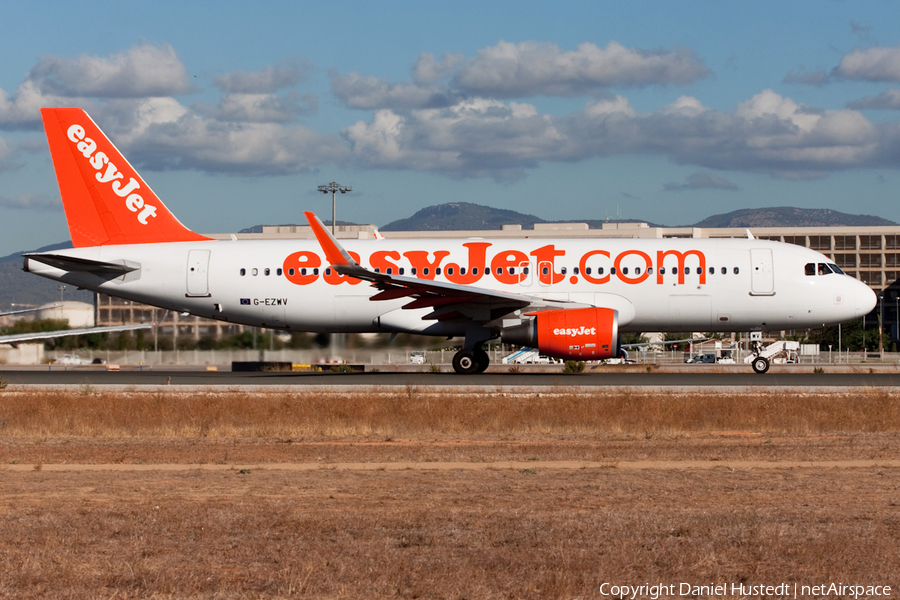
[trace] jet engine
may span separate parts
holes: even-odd
[[[504,329],[501,333],[501,342],[536,348],[544,355],[571,360],[598,360],[618,356],[618,311],[609,308],[593,307],[589,308],[551,310],[534,313],[534,318],[520,325]]]

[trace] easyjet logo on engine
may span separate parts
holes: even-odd
[[[576,337],[586,335],[596,335],[596,327],[587,328],[583,326],[579,328],[557,328],[553,330],[553,335]]]
[[[520,250],[497,248],[491,242],[468,242],[461,245],[466,253],[465,260],[455,262],[445,261],[452,253],[448,250],[410,250],[402,253],[396,250],[378,250],[368,256],[368,266],[377,272],[392,275],[405,275],[431,281],[438,277],[455,284],[471,285],[488,278],[505,285],[529,285],[533,277],[546,286],[567,282],[574,285],[583,280],[590,284],[603,285],[615,279],[624,284],[635,285],[648,281],[661,285],[669,282],[684,285],[688,274],[697,276],[700,285],[706,284],[707,267],[705,254],[698,250],[657,250],[654,256],[638,249],[629,249],[614,255],[603,249],[591,250],[574,259],[566,260],[566,251],[553,244],[544,245],[527,253]],[[322,279],[330,285],[357,284],[362,280],[337,274],[316,251],[299,251],[286,257],[282,266],[287,279],[297,285],[308,285]],[[360,254],[350,251],[351,257],[362,265]]]
[[[121,185],[125,177],[109,159],[106,153],[102,151],[97,151],[97,143],[91,138],[86,136],[85,128],[78,124],[72,124],[67,131],[67,138],[76,145],[76,149],[88,160],[90,165],[97,171],[95,176],[97,181],[101,183],[110,184],[112,190],[118,197],[123,198],[126,208],[137,215],[137,221],[143,225],[148,225],[148,219],[156,216],[157,207],[145,203],[141,195],[135,192],[140,189],[140,184],[134,177],[129,177],[129,181],[125,185]]]

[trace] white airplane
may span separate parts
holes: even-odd
[[[463,348],[454,356],[453,365],[458,374],[484,372],[490,360],[482,345],[492,339],[537,348],[545,355],[574,360],[598,360],[620,355],[620,333],[630,331],[752,331],[808,328],[839,323],[870,313],[877,300],[871,288],[844,273],[825,255],[802,247],[763,240],[749,239],[582,239],[356,240],[339,243],[313,213],[305,213],[317,240],[213,240],[193,232],[179,222],[83,110],[75,108],[49,108],[42,113],[74,248],[26,255],[24,270],[71,285],[201,317],[289,331],[342,332],[399,332],[464,338]],[[756,372],[766,372],[769,362],[763,359],[752,362]]]

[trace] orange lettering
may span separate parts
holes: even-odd
[[[321,260],[319,256],[313,252],[303,251],[291,254],[284,260],[283,267],[284,274],[290,282],[299,285],[306,285],[311,283],[318,279],[318,275],[312,274],[312,269],[319,267],[321,264]],[[306,275],[301,275],[301,269],[308,269],[309,271]]]
[[[428,251],[409,251],[402,254],[408,258],[413,268],[416,269],[416,276],[423,279],[433,280],[435,276],[435,268],[439,267],[441,262],[451,252],[442,250],[434,252],[434,259],[432,263],[428,261]],[[423,272],[427,267],[428,273]]]
[[[661,270],[664,266],[664,260],[666,256],[673,255],[677,257],[678,262],[677,271],[679,284],[684,284],[684,274],[685,257],[691,255],[697,256],[699,261],[700,273],[700,279],[699,283],[702,285],[706,283],[706,270],[705,255],[701,252],[697,250],[690,250],[684,253],[674,250],[657,251],[657,284],[663,284],[663,275]]]
[[[579,267],[581,274],[587,282],[594,284],[604,284],[610,282],[610,276],[608,275],[600,278],[596,278],[587,273],[587,266],[586,268],[587,259],[595,255],[601,255],[609,258],[610,256],[609,252],[602,250],[594,250],[584,255],[580,260]]]
[[[468,266],[465,274],[462,274],[459,265],[454,263],[447,263],[445,273],[447,279],[454,283],[461,284],[469,284],[477,282],[484,274],[486,259],[486,249],[492,244],[484,242],[474,242],[462,244],[469,250],[469,255]]]
[[[648,278],[649,274],[647,270],[648,268],[652,267],[652,259],[644,252],[636,250],[629,250],[618,255],[615,260],[614,265],[618,278],[627,284],[637,284],[642,282]],[[633,278],[623,274],[620,265],[621,260],[625,257],[631,254],[641,256],[645,262],[644,272],[639,276]]]
[[[495,255],[491,263],[492,274],[498,282],[505,284],[516,284],[522,281],[527,277],[521,268],[517,273],[510,274],[509,269],[514,267],[518,267],[524,263],[527,265],[528,261],[528,257],[522,252],[509,250],[511,251],[503,251]]]
[[[563,280],[565,276],[560,273],[556,273],[554,262],[556,257],[560,257],[565,255],[565,251],[561,250],[557,250],[553,244],[536,249],[529,254],[536,257],[538,274],[540,281],[545,284],[553,284],[558,283]],[[543,273],[546,267],[547,273]]]

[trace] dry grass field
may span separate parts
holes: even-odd
[[[900,404],[892,391],[655,393],[632,390],[539,394],[494,391],[477,396],[408,388],[400,393],[335,394],[279,392],[104,392],[85,385],[77,391],[0,390],[0,598],[600,598],[604,583],[677,585],[819,583],[891,585],[896,596],[900,583]]]

